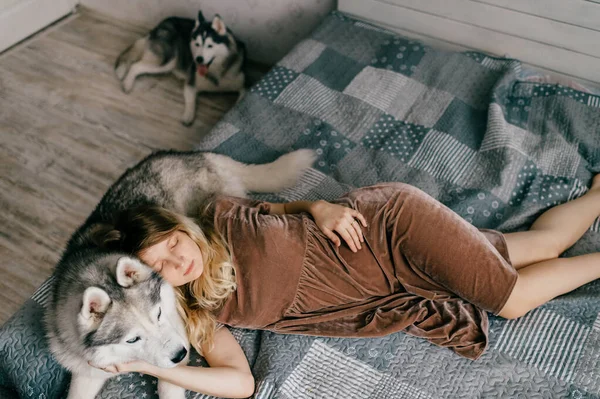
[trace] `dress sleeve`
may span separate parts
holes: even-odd
[[[270,203],[264,201],[230,196],[221,196],[216,200],[215,209],[216,213],[220,215],[226,215],[233,216],[241,211],[248,211],[252,213],[266,215],[270,214],[270,210],[271,208]]]
[[[270,215],[270,204],[267,202],[243,198],[226,196],[221,196],[216,199],[211,206],[212,219],[217,230],[229,238],[231,231],[235,231],[239,237],[241,231],[248,234],[262,225],[264,221],[264,217]]]

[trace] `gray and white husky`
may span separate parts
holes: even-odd
[[[183,90],[185,105],[182,123],[190,126],[195,118],[196,98],[197,92],[240,92],[240,99],[245,91],[245,79],[244,66],[246,58],[245,45],[235,37],[219,15],[215,15],[212,21],[206,21],[201,11],[196,20],[176,17],[167,18],[161,22],[146,36],[139,39],[119,56],[115,64],[115,72],[122,84],[123,90],[128,93],[132,90],[136,78],[143,74],[156,74],[172,72],[185,81]]]
[[[139,360],[167,368],[187,361],[189,346],[183,323],[177,313],[174,290],[150,268],[130,255],[98,246],[93,238],[100,227],[113,222],[116,214],[128,208],[145,204],[159,205],[187,215],[195,215],[207,199],[218,194],[244,197],[248,191],[275,192],[294,185],[300,176],[314,161],[313,150],[297,150],[266,164],[252,165],[240,163],[226,156],[205,152],[185,152],[163,151],[151,155],[126,172],[111,186],[89,218],[72,236],[54,272],[54,291],[45,319],[50,349],[58,361],[73,374],[68,399],[93,399],[106,380],[114,376],[99,369],[113,364]],[[184,389],[159,380],[159,395],[163,398],[184,399]]]

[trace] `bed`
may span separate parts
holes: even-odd
[[[226,154],[245,162],[265,162],[296,148],[315,148],[320,157],[298,186],[278,194],[255,196],[263,200],[332,199],[353,188],[385,181],[409,182],[434,196],[477,227],[498,229],[505,232],[525,229],[543,210],[584,194],[593,174],[600,171],[600,97],[583,90],[535,81],[518,60],[493,57],[479,52],[442,52],[335,11],[309,37],[300,43],[251,89],[247,96],[198,144],[198,149]],[[469,361],[423,340],[400,333],[377,339],[320,338],[236,329],[231,330],[246,352],[257,382],[255,398],[370,398],[468,398],[489,397],[600,398],[600,280],[550,302],[518,320],[509,321],[490,316],[490,342],[487,352],[477,361]],[[51,357],[44,342],[41,320],[53,283],[49,279],[0,330],[0,397],[61,398],[70,378]],[[134,373],[112,378],[103,389],[100,398],[156,398],[156,380]],[[569,256],[600,251],[599,221],[564,255]],[[204,365],[202,358],[193,355],[191,364]],[[188,393],[188,398],[205,398],[200,394]]]

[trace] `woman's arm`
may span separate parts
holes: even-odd
[[[215,334],[213,350],[209,351],[204,347],[204,357],[210,366],[209,368],[184,366],[168,369],[151,366],[147,373],[160,379],[193,391],[218,397],[241,398],[246,398],[254,394],[254,379],[244,352],[237,341],[226,327],[222,327]]]
[[[364,239],[361,227],[357,219],[361,222],[364,227],[367,227],[367,223],[362,214],[355,210],[338,204],[333,204],[323,200],[316,201],[295,201],[287,203],[270,203],[270,213],[279,215],[284,214],[292,214],[304,212],[310,213],[318,226],[324,234],[339,247],[341,243],[339,236],[345,240],[351,250],[354,252],[362,248],[361,243]]]
[[[294,202],[282,203],[270,203],[270,214],[282,215],[283,214],[295,214],[303,212],[311,213],[312,215],[311,209],[315,203],[320,201],[292,201]]]
[[[202,367],[180,366],[168,369],[154,366],[144,362],[134,362],[111,366],[115,369],[105,370],[116,372],[141,372],[182,387],[189,390],[218,397],[239,398],[246,398],[254,394],[254,378],[250,370],[249,364],[241,347],[228,329],[224,327],[218,330],[215,334],[213,350],[209,351],[204,347],[204,356],[210,367]]]

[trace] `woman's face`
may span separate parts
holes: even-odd
[[[141,252],[139,256],[142,260],[156,271],[168,282],[173,286],[180,286],[192,281],[201,276],[204,267],[202,254],[197,244],[191,239],[189,235],[181,231],[176,231],[163,240]]]

